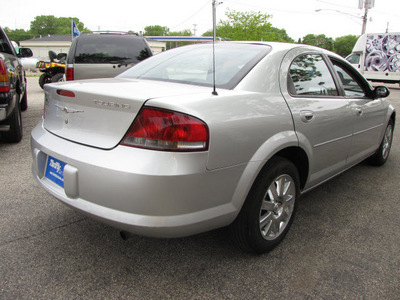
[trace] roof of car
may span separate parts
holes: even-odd
[[[77,39],[84,40],[106,39],[144,39],[144,37],[143,36],[139,36],[135,34],[103,34],[93,33],[89,33],[87,34],[83,34],[77,37]]]

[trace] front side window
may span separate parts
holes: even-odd
[[[354,76],[351,75],[346,69],[339,65],[334,63],[334,68],[337,73],[339,78],[341,81],[343,85],[345,96],[350,97],[365,97],[365,93],[362,87],[357,81]]]
[[[326,63],[321,55],[308,54],[297,57],[291,64],[289,72],[294,87],[289,88],[292,94],[303,96],[309,95],[320,96],[337,96],[338,92],[335,83]]]

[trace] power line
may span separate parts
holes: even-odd
[[[330,2],[321,0],[317,0],[315,1],[330,5],[337,7],[340,7],[352,9],[356,9],[355,7],[345,6],[347,5],[342,5],[335,3]]]
[[[282,12],[291,13],[303,13],[301,14],[308,13],[312,13],[314,12],[303,10],[290,10],[278,9],[262,6],[258,5],[254,5],[247,3],[236,1],[228,0],[224,1],[224,2],[228,4],[230,3],[247,7],[253,7],[259,9],[267,10],[272,11]]]
[[[195,16],[207,6],[209,5],[210,1],[211,0],[207,0],[204,5],[202,5],[200,9],[199,9],[194,13],[184,20],[178,24],[172,27],[171,26],[171,30],[176,28],[180,26],[188,21]]]

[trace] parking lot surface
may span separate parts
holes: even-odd
[[[43,92],[39,86],[37,77],[29,77],[28,82],[28,110],[22,113],[24,132],[23,140],[18,144],[0,143],[0,299],[289,299],[400,299],[400,157],[399,120],[397,120],[392,150],[387,164],[379,168],[362,163],[301,197],[293,226],[280,246],[268,254],[257,256],[244,253],[232,246],[224,228],[192,237],[176,239],[156,239],[134,236],[125,241],[120,238],[119,231],[81,215],[63,205],[37,185],[31,174],[30,132],[41,118],[43,111]],[[390,101],[400,112],[400,90],[397,85],[388,85],[391,89]]]

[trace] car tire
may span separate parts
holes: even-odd
[[[55,74],[52,78],[52,82],[59,82],[64,81],[64,74],[62,73],[59,73]]]
[[[383,138],[379,147],[377,151],[370,157],[369,156],[368,162],[372,165],[377,166],[381,166],[386,163],[387,160],[389,156],[392,144],[393,138],[394,123],[393,120],[390,120],[386,128]]]
[[[5,132],[2,133],[2,137],[4,141],[8,142],[17,143],[21,141],[23,133],[22,126],[22,122],[20,106],[18,101],[16,101],[16,104],[11,116],[10,117],[8,122],[7,122],[10,127],[9,131]]]
[[[294,164],[286,159],[279,157],[274,157],[264,167],[254,183],[236,220],[230,226],[233,242],[243,250],[261,254],[271,250],[279,244],[288,232],[293,221],[298,199],[300,195],[300,183],[298,171]]]
[[[51,76],[49,76],[46,73],[42,74],[39,78],[39,86],[43,89],[45,84],[53,82],[52,81],[52,80]]]

